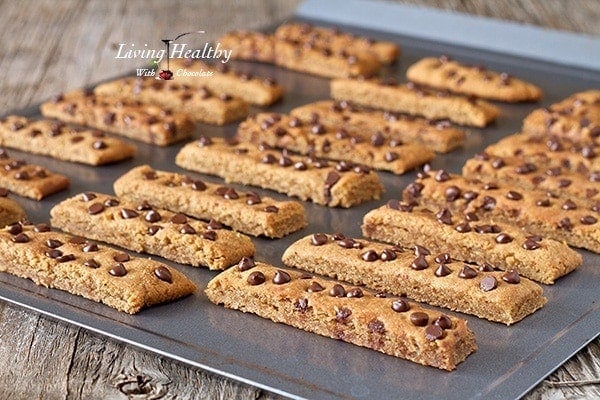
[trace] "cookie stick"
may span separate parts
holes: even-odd
[[[513,270],[522,276],[546,284],[553,284],[555,280],[569,273],[581,265],[583,257],[563,243],[552,239],[532,236],[511,225],[483,222],[474,214],[464,215],[453,213],[444,208],[431,211],[392,199],[385,205],[370,211],[363,218],[362,232],[365,237],[402,246],[406,248],[422,245],[430,250],[432,254],[442,253],[451,248],[452,257],[457,260],[475,263],[481,267],[492,267],[507,271]],[[461,194],[450,191],[449,197]]]
[[[488,70],[481,66],[470,66],[453,60],[446,56],[442,56],[438,58],[427,57],[420,60],[409,67],[406,73],[408,79],[414,83],[438,89],[449,90],[456,93],[505,102],[511,102],[537,101],[543,96],[540,88],[530,83],[511,76],[506,73],[500,73]]]
[[[411,299],[469,314],[508,325],[518,322],[544,305],[546,301],[539,285],[512,272],[506,273],[488,270],[480,273],[473,267],[454,260],[451,253],[433,254],[425,247],[416,247],[415,253],[387,245],[363,240],[349,238],[342,235],[313,234],[305,237],[292,244],[285,252],[282,258],[285,265],[332,277],[358,285],[363,284],[371,289],[397,295],[405,294]]]
[[[277,151],[247,143],[228,142],[220,138],[214,138],[209,141],[205,138],[198,141],[192,142],[183,147],[176,157],[176,164],[183,168],[203,173],[219,176],[227,181],[257,186],[273,190],[330,207],[351,207],[367,201],[379,198],[384,189],[376,173],[365,167],[341,162],[335,165],[310,158],[289,155],[285,152]]]
[[[463,176],[483,180],[501,181],[505,183],[511,183],[524,189],[533,189],[546,191],[556,197],[571,198],[579,198],[592,201],[600,201],[600,184],[597,180],[597,175],[593,174],[586,176],[568,171],[561,167],[549,167],[540,162],[527,161],[519,157],[493,157],[484,152],[475,155],[475,157],[467,160],[462,169]]]
[[[355,163],[360,163],[377,170],[391,171],[396,174],[402,174],[433,159],[434,153],[421,145],[385,139],[382,133],[375,132],[368,138],[359,135],[353,136],[343,129],[334,129],[326,127],[318,123],[314,124],[303,123],[296,118],[281,114],[262,113],[249,118],[239,125],[236,136],[241,142],[263,143],[274,147],[286,149],[302,154]]]
[[[51,120],[30,120],[25,117],[12,115],[4,118],[0,123],[0,144],[4,146],[35,154],[40,154],[66,161],[92,165],[101,165],[121,161],[133,157],[137,148],[116,138],[107,136],[101,131],[89,129],[78,129],[70,127],[59,121]]]
[[[146,164],[132,169],[114,182],[114,189],[117,196],[138,202],[148,202],[153,206],[207,220],[211,219],[231,227],[237,231],[256,236],[262,235],[273,238],[279,238],[303,228],[307,224],[304,208],[300,203],[293,201],[277,201],[268,197],[263,197],[254,192],[243,192],[230,187],[207,182],[176,173],[155,170]]]
[[[193,62],[192,59],[172,59],[169,66],[174,70],[175,80],[195,88],[205,87],[214,92],[219,93],[224,93],[231,96],[240,98],[251,104],[262,106],[268,106],[280,100],[284,92],[284,88],[273,79],[235,71],[225,64],[218,62],[214,65],[210,65],[199,61]],[[196,76],[200,73],[208,73],[208,76]]]
[[[41,166],[29,164],[25,161],[11,158],[4,149],[0,149],[0,187],[8,190],[17,195],[30,198],[36,200],[40,200],[52,194],[56,193],[65,189],[69,186],[70,182],[66,176],[54,173]]]
[[[380,132],[384,138],[402,143],[413,143],[420,144],[438,153],[447,153],[463,145],[465,141],[465,132],[450,125],[448,121],[435,121],[389,112],[369,110],[354,105],[350,102],[325,100],[298,106],[290,111],[290,115],[299,119],[303,122],[314,124],[319,123],[327,127],[332,127],[345,130],[352,135],[358,135],[368,139],[373,133]]]
[[[194,283],[175,269],[150,259],[133,257],[128,254],[107,247],[99,246],[84,239],[61,233],[51,231],[48,224],[30,225],[13,224],[0,231],[0,271],[32,280],[37,285],[63,290],[94,301],[103,303],[122,312],[134,314],[146,307],[175,300],[193,293],[196,288]]]
[[[213,269],[224,269],[240,261],[241,257],[250,257],[254,255],[255,248],[252,242],[247,236],[224,229],[220,224],[213,222],[209,224],[189,218],[182,214],[178,214],[161,209],[152,208],[148,203],[128,201],[100,193],[86,192],[65,200],[53,207],[50,212],[52,225],[68,233],[117,245],[139,253],[143,252],[160,256],[169,260],[198,267],[203,266]]]
[[[434,91],[418,87],[412,83],[399,84],[393,79],[382,80],[335,79],[330,83],[332,97],[337,100],[347,100],[359,105],[395,112],[400,112],[415,115],[423,116],[430,119],[447,119],[458,124],[479,127],[484,127],[494,121],[499,114],[499,110],[493,105],[482,100],[476,100],[454,95],[441,91]]]
[[[596,252],[600,252],[600,232],[597,228],[599,207],[597,203],[580,199],[569,199],[548,197],[545,191],[525,190],[517,190],[514,185],[504,184],[498,181],[482,181],[475,179],[468,179],[458,175],[450,174],[443,170],[432,171],[408,185],[403,192],[403,197],[406,202],[416,202],[425,207],[432,209],[446,208],[455,213],[475,213],[483,221],[495,221],[513,224],[525,229],[528,233],[562,241],[572,246],[584,248]],[[448,193],[457,191],[462,195],[448,199]]]
[[[145,104],[157,105],[170,110],[180,112],[197,121],[215,125],[224,125],[245,118],[248,114],[248,104],[243,100],[221,93],[216,93],[206,88],[195,89],[183,83],[179,83],[175,80],[167,81],[153,79],[133,78],[124,78],[98,85],[94,90],[95,94],[102,96],[114,96],[123,97],[141,102]]]
[[[97,96],[90,92],[76,91],[59,95],[41,105],[40,110],[44,116],[58,119],[65,122],[88,126],[124,136],[142,142],[163,146],[167,146],[189,137],[194,129],[194,122],[185,114],[168,111],[163,107],[148,105],[142,105],[138,102],[129,98],[113,96]]]
[[[421,364],[451,371],[477,348],[475,337],[465,320],[423,308],[404,299],[378,297],[359,288],[345,287],[337,282],[315,277],[303,279],[305,275],[292,270],[280,270],[273,266],[248,260],[239,267],[233,267],[219,274],[208,283],[205,292],[210,301],[228,308],[250,312],[271,320],[324,336],[342,340]]]

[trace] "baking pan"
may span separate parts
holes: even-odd
[[[211,304],[201,290],[216,273],[180,265],[176,266],[198,284],[199,289],[194,295],[173,303],[148,309],[135,316],[125,315],[102,305],[59,291],[38,287],[29,281],[0,273],[0,298],[47,315],[200,368],[294,398],[328,399],[469,398],[516,398],[524,394],[599,334],[600,321],[598,285],[600,256],[582,250],[584,262],[581,268],[553,285],[543,287],[549,302],[542,309],[511,327],[464,316],[477,336],[479,349],[453,372],[445,372],[268,321],[253,315],[230,310]],[[388,68],[385,73],[403,78],[406,68],[420,57],[447,54],[466,63],[482,64],[536,83],[545,90],[543,106],[557,101],[574,92],[600,86],[600,71],[576,67],[423,39],[415,32],[410,36],[381,31],[365,30],[355,26],[342,26],[346,30],[378,39],[392,40],[402,45],[402,57],[398,63]],[[50,207],[65,198],[85,190],[112,192],[112,181],[134,166],[147,163],[158,169],[188,173],[174,165],[174,157],[183,144],[162,148],[136,143],[139,150],[134,159],[111,166],[95,167],[77,165],[14,151],[10,153],[69,176],[73,183],[68,191],[51,196],[40,202],[19,199],[33,222],[47,221]],[[332,209],[304,202],[310,225],[305,229],[280,240],[254,239],[258,259],[278,265],[284,249],[295,240],[314,232],[339,232],[360,237],[360,223],[365,213],[392,198],[399,198],[402,190],[415,176],[414,172],[401,177],[380,173],[387,190],[383,198],[351,209]],[[465,148],[436,158],[431,166],[459,173],[465,160],[491,143],[519,130],[522,118],[541,104],[501,105],[502,115],[494,125],[485,129],[469,129]],[[269,109],[278,112],[286,112],[296,106],[328,97],[329,81],[265,65],[237,62],[236,66],[248,72],[272,76],[286,87],[286,99]],[[236,126],[214,127],[201,125],[195,134],[233,136]],[[39,116],[36,108],[17,111],[29,117]],[[282,199],[286,196],[258,189],[258,193]],[[210,181],[222,182],[217,178],[187,173]],[[302,16],[307,14],[306,3],[301,10]],[[369,21],[381,17],[376,12]],[[369,12],[367,7],[363,13],[364,20]]]

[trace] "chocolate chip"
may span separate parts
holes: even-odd
[[[336,321],[343,323],[346,323],[348,318],[350,317],[352,313],[351,310],[346,307],[341,307],[336,313]]]
[[[371,262],[375,261],[379,259],[379,256],[375,250],[367,250],[367,251],[361,254],[361,257],[364,261]]]
[[[516,200],[521,200],[523,197],[519,192],[513,191],[512,190],[508,192],[506,196],[508,199],[518,201]]]
[[[354,288],[352,288],[346,292],[346,297],[351,298],[360,298],[364,296],[364,295],[361,289],[356,287]]]
[[[573,210],[577,208],[577,206],[571,199],[567,199],[563,204],[561,208],[564,210]]]
[[[125,209],[121,209],[120,214],[123,219],[130,219],[135,218],[139,215],[136,211],[129,209],[123,208]]]
[[[492,233],[500,233],[501,231],[500,227],[497,225],[484,224],[482,225],[476,225],[474,228],[477,233],[489,234]]]
[[[297,310],[301,312],[305,312],[308,308],[308,299],[304,298],[300,298],[302,299],[299,299],[295,302],[294,307]]]
[[[131,258],[130,257],[127,253],[118,253],[112,258],[116,261],[120,263],[122,263],[130,261]]]
[[[164,266],[160,266],[154,269],[154,275],[159,279],[168,283],[172,283],[172,276],[170,270],[166,267]]]
[[[144,217],[145,220],[152,223],[157,222],[161,220],[161,216],[158,212],[154,210],[149,210]]]
[[[197,144],[200,147],[206,147],[212,145],[212,143],[213,143],[211,138],[206,136],[202,136],[198,139]]]
[[[84,192],[81,197],[83,201],[87,202],[92,200],[96,198],[97,197],[96,194],[95,194],[91,192]]]
[[[480,282],[480,289],[485,292],[487,292],[493,290],[498,287],[497,286],[497,281],[495,277],[491,276],[485,276]]]
[[[88,259],[82,264],[90,268],[96,269],[100,267],[100,265],[96,260],[92,259]]]
[[[492,160],[491,164],[494,169],[499,169],[505,166],[505,162],[501,159],[499,158],[495,158],[497,159]]]
[[[117,277],[121,277],[126,275],[127,271],[125,267],[122,263],[116,263],[108,271],[110,275]]]
[[[422,190],[423,190],[424,186],[424,185],[418,182],[412,182],[407,186],[406,191],[411,197],[419,197]]]
[[[472,222],[479,221],[479,217],[474,213],[470,212],[464,214],[466,220]]]
[[[536,172],[537,168],[534,164],[530,163],[525,163],[516,167],[515,168],[515,172],[518,174],[527,174],[532,172]]]
[[[345,290],[343,286],[339,284],[334,284],[329,291],[329,295],[333,297],[344,297],[346,294]]]
[[[544,199],[536,201],[536,205],[542,207],[547,207],[551,205],[549,199]]]
[[[94,141],[92,144],[93,149],[99,150],[104,149],[108,147],[104,141],[98,140],[99,141]]]
[[[596,223],[597,221],[598,220],[594,217],[590,215],[586,215],[586,216],[581,217],[580,222],[585,225],[591,225]]]
[[[29,180],[30,178],[30,177],[27,171],[19,171],[14,174],[14,178],[18,180]]]
[[[439,340],[443,338],[444,338],[445,334],[444,330],[439,326],[435,325],[430,325],[426,327],[425,332],[425,336],[426,340],[431,341]]]
[[[460,278],[467,279],[471,279],[476,277],[477,275],[477,271],[470,267],[466,265],[464,265],[460,271],[458,275]]]
[[[178,213],[171,217],[170,222],[171,222],[175,224],[183,224],[187,223],[188,219],[187,219],[186,215],[185,215],[181,213]]]
[[[52,248],[50,249],[55,249],[61,246],[62,246],[63,243],[59,240],[53,239],[48,239],[45,243],[47,247]]]
[[[242,257],[242,258],[238,263],[237,267],[239,271],[246,271],[256,266],[254,259],[251,257]]]
[[[415,245],[414,248],[414,252],[415,256],[419,257],[421,256],[430,255],[431,253],[428,249],[424,247],[419,245]]]
[[[219,222],[214,220],[215,219],[210,219],[210,220],[206,227],[207,227],[207,229],[215,231],[218,230],[223,229],[224,226],[220,223]]]
[[[422,327],[427,325],[429,321],[429,315],[423,312],[415,312],[410,314],[410,320],[413,324],[413,325]]]
[[[88,209],[89,214],[94,215],[95,215],[103,211],[104,209],[104,208],[103,204],[99,203],[93,203]]]
[[[522,246],[524,249],[529,250],[534,250],[539,248],[541,246],[535,241],[530,239],[526,239]]]
[[[268,213],[277,213],[279,209],[275,206],[273,205],[269,205],[264,208],[264,211]]]
[[[34,231],[39,233],[52,231],[51,230],[51,226],[45,223],[39,223],[41,224],[37,224],[34,228]]]
[[[83,248],[82,250],[85,252],[95,252],[99,250],[99,248],[97,244],[93,242],[88,242]]]
[[[504,244],[509,243],[513,241],[513,238],[509,235],[505,233],[500,233],[500,234],[496,236],[495,241],[500,244]]]
[[[317,282],[313,280],[307,289],[307,291],[312,293],[315,292],[319,292],[324,290],[325,288]]]
[[[113,207],[119,205],[120,203],[117,199],[113,198],[109,198],[111,199],[107,199],[104,203],[104,206],[107,207]]]
[[[439,253],[434,259],[435,262],[439,264],[444,264],[453,262],[452,261],[452,260],[449,253]]]
[[[152,225],[148,227],[148,234],[152,236],[153,235],[154,235],[163,227],[156,225]]]
[[[322,233],[316,233],[312,235],[311,240],[311,244],[315,246],[320,246],[326,244],[328,240],[326,235]]]
[[[446,208],[443,208],[435,214],[437,221],[443,224],[450,225],[452,225],[452,215],[450,211]]]
[[[463,222],[456,225],[455,228],[456,231],[462,233],[466,233],[471,231],[471,227],[468,222]]]
[[[446,263],[441,263],[438,267],[435,272],[435,275],[438,277],[443,277],[451,274],[452,271],[444,264]]]
[[[182,234],[195,234],[196,232],[196,230],[190,225],[186,223],[180,227],[179,232]]]
[[[215,231],[211,230],[203,232],[202,232],[198,235],[202,238],[207,240],[214,241],[217,239],[217,234]]]
[[[55,249],[53,249],[45,252],[45,255],[50,258],[55,259],[63,255],[63,252],[59,250]]]
[[[253,286],[260,285],[264,283],[266,279],[264,274],[263,273],[259,271],[255,271],[248,275],[247,280],[248,283]]]
[[[411,264],[411,268],[415,270],[423,270],[427,268],[429,266],[425,258],[425,255],[422,254],[416,257]]]
[[[440,315],[433,323],[433,325],[435,325],[439,327],[444,330],[451,329],[452,329],[453,326],[452,321],[448,316],[444,315]]]
[[[447,181],[451,179],[450,175],[444,170],[439,170],[435,175],[434,179],[438,182],[443,182]]]
[[[253,192],[248,192],[246,195],[246,204],[251,205],[253,205],[261,203],[261,199],[259,195],[257,193]]]
[[[30,239],[29,238],[25,233],[19,233],[12,237],[12,241],[16,243],[25,243],[29,242]]]
[[[384,249],[379,256],[379,259],[383,261],[392,261],[396,259],[397,257],[396,252],[392,249]]]
[[[508,283],[512,284],[516,284],[520,283],[520,278],[519,274],[516,271],[512,270],[507,272],[502,275],[502,280]]]
[[[148,180],[153,180],[157,179],[157,175],[155,171],[148,171],[143,173],[145,179]]]
[[[12,235],[16,235],[22,232],[23,231],[22,226],[22,225],[18,223],[13,223],[15,224],[11,224],[8,228],[8,232]]]
[[[399,312],[405,312],[409,310],[410,310],[410,303],[404,299],[399,298],[393,301],[391,307],[394,311]]]
[[[76,259],[76,257],[72,254],[65,254],[67,255],[62,255],[56,258],[56,260],[60,263],[62,263],[72,261]]]
[[[491,211],[496,206],[496,202],[495,198],[488,196],[484,196],[484,197],[482,200],[482,208],[487,211]]]
[[[380,147],[381,146],[385,143],[385,139],[383,135],[379,130],[378,132],[377,132],[371,136],[370,140],[372,145],[376,147]]]
[[[497,184],[493,183],[486,183],[483,187],[484,190],[493,190],[498,189],[498,188]]]
[[[312,125],[311,130],[310,128],[311,133],[318,135],[323,134],[326,132],[325,127],[321,124],[317,124],[319,123]]]
[[[453,202],[459,198],[461,193],[460,189],[457,186],[453,185],[448,187],[447,187],[445,191],[445,195],[446,201],[451,202]]]
[[[70,238],[69,243],[73,244],[78,245],[86,244],[87,242],[85,238],[77,236],[73,236],[75,237]]]
[[[557,223],[558,228],[568,231],[570,231],[572,230],[572,226],[571,222],[569,218],[563,218]]]
[[[4,188],[0,188],[0,197],[6,197],[8,196],[10,192],[6,189]]]
[[[367,325],[368,330],[372,333],[376,333],[381,334],[385,333],[385,324],[381,321],[378,319],[374,319],[370,321],[369,321]]]
[[[291,281],[291,277],[290,276],[287,272],[281,270],[277,270],[272,280],[273,283],[278,285],[287,283]]]

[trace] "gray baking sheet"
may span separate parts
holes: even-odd
[[[176,266],[197,283],[200,288],[194,295],[171,304],[150,308],[135,316],[125,315],[102,305],[62,292],[39,287],[29,281],[0,273],[0,298],[53,317],[212,372],[295,398],[354,399],[440,398],[449,399],[480,398],[516,398],[524,394],[571,356],[598,335],[600,324],[598,279],[600,256],[581,250],[584,257],[583,267],[551,286],[543,286],[549,302],[544,308],[513,326],[508,327],[463,315],[477,336],[479,349],[452,373],[419,365],[346,343],[308,333],[248,314],[230,310],[211,304],[201,290],[216,273],[184,266]],[[447,54],[466,63],[483,64],[492,69],[505,71],[540,85],[546,91],[542,105],[548,105],[574,92],[600,86],[600,72],[545,63],[528,59],[426,41],[422,39],[350,27],[342,28],[378,39],[392,40],[402,45],[402,55],[399,63],[389,68],[385,73],[402,79],[407,66],[423,56]],[[183,144],[162,148],[136,143],[139,151],[133,160],[110,166],[94,167],[75,165],[40,156],[32,156],[13,150],[9,153],[67,175],[73,180],[68,191],[51,196],[40,202],[18,199],[34,222],[47,221],[50,207],[63,199],[85,190],[94,190],[112,193],[112,181],[134,166],[147,163],[158,169],[184,173],[214,182],[223,182],[218,179],[184,171],[174,165],[174,157]],[[280,240],[254,239],[258,259],[277,264],[285,248],[294,241],[310,233],[339,231],[351,236],[360,236],[360,222],[366,212],[385,203],[389,198],[399,198],[402,190],[415,176],[414,172],[401,177],[381,172],[387,191],[383,199],[350,209],[331,209],[304,202],[310,225],[305,229]],[[519,130],[521,119],[540,104],[500,105],[502,113],[496,124],[486,129],[468,129],[468,139],[465,148],[436,158],[432,166],[458,173],[463,162],[485,146]],[[288,71],[267,65],[238,62],[235,66],[252,73],[273,76],[286,87],[286,99],[268,110],[286,112],[296,106],[328,97],[328,80]],[[236,125],[219,128],[201,125],[195,135],[233,135]],[[258,189],[259,193],[285,200],[283,195]],[[39,115],[35,108],[19,112],[28,116]]]

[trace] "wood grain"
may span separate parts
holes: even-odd
[[[214,0],[192,1],[106,1],[44,0],[0,1],[0,25],[4,31],[0,38],[0,70],[4,73],[0,83],[2,113],[32,105],[60,92],[82,86],[129,71],[132,66],[114,59],[115,45],[123,41],[138,43],[152,42],[189,29],[205,29],[210,40],[229,30],[241,27],[255,29],[280,21],[292,13],[299,2],[270,0],[245,2]],[[205,372],[14,306],[0,302],[0,399],[248,399],[279,399],[279,396]],[[600,3],[596,0],[563,1],[505,0],[490,1],[480,0],[406,0],[398,2],[429,6],[535,24],[552,28],[595,34],[600,34]],[[527,395],[526,399],[600,398],[600,340],[596,339]]]

